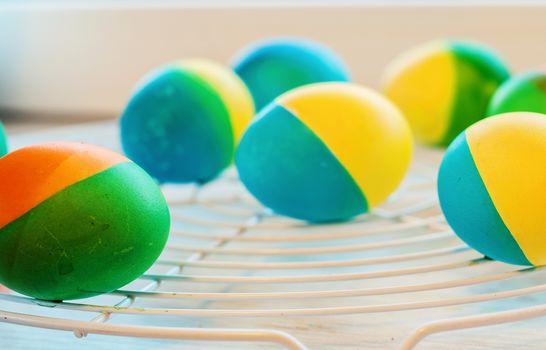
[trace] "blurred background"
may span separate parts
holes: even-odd
[[[356,81],[375,88],[386,64],[399,53],[415,45],[432,39],[445,37],[468,38],[484,42],[498,51],[515,72],[542,64],[546,56],[546,1],[497,0],[493,1],[413,1],[409,0],[387,1],[356,0],[346,1],[279,0],[255,1],[228,0],[94,1],[89,0],[67,1],[0,1],[0,117],[10,126],[14,118],[20,123],[26,120],[80,120],[92,118],[112,118],[118,116],[138,79],[155,66],[184,57],[208,57],[227,63],[240,48],[257,39],[278,35],[307,37],[327,44],[346,60]]]

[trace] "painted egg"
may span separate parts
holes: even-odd
[[[498,56],[486,47],[472,43],[456,41],[439,41],[420,46],[401,56],[390,65],[385,74],[383,85],[384,92],[402,111],[408,120],[417,139],[424,144],[438,146],[446,146],[461,132],[470,125],[486,116],[487,107],[491,97],[500,84],[509,77],[509,72]]]
[[[314,222],[344,220],[365,212],[382,202],[396,189],[408,169],[412,152],[412,140],[409,126],[397,108],[381,95],[369,89],[350,83],[319,83],[298,88],[280,96],[258,114],[245,133],[237,150],[235,160],[241,180],[246,187],[259,201],[279,214]]]
[[[530,112],[534,112],[546,114],[546,69],[542,70],[535,70],[522,74],[513,77],[502,84],[492,97],[488,110],[488,115],[492,115],[510,112],[523,111]]]
[[[241,77],[248,87],[253,97],[257,110],[262,108],[278,96],[287,91],[300,86],[313,83],[333,81],[349,81],[350,77],[346,66],[336,54],[328,48],[318,43],[303,39],[289,38],[277,38],[257,42],[244,49],[237,56],[233,64],[235,72]]]
[[[229,69],[213,62],[202,60],[186,60],[160,68],[145,79],[130,100],[121,118],[121,139],[123,148],[128,157],[138,164],[161,183],[185,183],[189,182],[204,183],[214,178],[232,162],[235,145],[254,114],[252,98],[241,80]]]
[[[3,156],[8,153],[7,137],[6,134],[5,129],[2,123],[0,121],[0,157]]]
[[[14,151],[0,159],[0,283],[17,292],[40,299],[49,300],[75,299],[93,296],[120,288],[138,277],[150,267],[160,254],[167,240],[170,224],[168,207],[159,188],[151,177],[137,165],[117,153],[95,146],[76,143],[58,142],[31,146]]]
[[[447,150],[441,165],[438,178],[438,190],[441,207],[448,222],[458,236],[473,248],[490,258],[517,265],[542,265],[546,264],[546,195],[546,115],[526,112],[514,112],[491,117],[474,124],[456,138]]]

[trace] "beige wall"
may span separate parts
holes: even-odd
[[[55,115],[107,114],[116,115],[123,106],[135,82],[149,69],[164,62],[187,56],[202,56],[228,62],[233,53],[246,44],[256,39],[276,35],[299,35],[319,40],[329,45],[345,58],[358,82],[375,87],[386,64],[398,53],[413,45],[433,38],[450,37],[470,38],[485,42],[497,49],[515,70],[519,71],[546,63],[546,6],[534,5],[519,7],[504,6],[444,7],[416,6],[376,6],[286,8],[232,8],[228,9],[171,7],[130,9],[36,9],[32,10],[0,9],[0,108],[39,112]]]

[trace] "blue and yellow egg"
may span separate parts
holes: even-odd
[[[446,146],[461,132],[470,125],[486,116],[487,107],[491,97],[500,84],[509,77],[508,69],[499,57],[489,49],[481,45],[458,41],[437,41],[420,46],[401,56],[390,65],[384,77],[383,88],[384,92],[402,111],[407,118],[417,139],[424,144],[438,146]]]
[[[245,133],[236,152],[235,162],[242,182],[251,193],[267,207],[280,214],[312,222],[344,220],[365,212],[384,201],[399,185],[408,168],[412,153],[412,139],[409,126],[397,108],[381,95],[369,89],[350,83],[331,83],[312,84],[295,89],[277,98],[257,115]]]
[[[3,127],[3,123],[0,122],[0,157],[3,156],[8,153],[8,147],[7,138],[4,126]]]
[[[458,236],[470,246],[488,257],[505,262],[520,265],[546,265],[546,214],[546,115],[537,113],[515,112],[491,117],[474,124],[456,138],[447,150],[441,165],[438,177],[438,190],[441,207],[448,222]]]
[[[494,115],[503,113],[521,111],[534,112],[546,114],[546,69],[538,69],[514,76],[501,85],[492,98],[488,110],[488,115]]]
[[[7,140],[5,129],[3,125],[4,124],[0,122],[0,157],[1,157],[8,153]],[[0,293],[9,293],[9,289],[5,288],[4,286],[0,285]]]
[[[254,115],[254,109],[251,95],[239,77],[228,68],[208,60],[185,60],[165,66],[152,73],[139,87],[130,100],[121,117],[121,138],[123,149],[127,155],[160,182],[183,183],[191,182],[204,183],[214,178],[232,162],[235,147],[244,130]]]
[[[321,44],[308,40],[292,38],[277,38],[257,42],[244,49],[236,57],[233,63],[234,70],[241,77],[248,87],[253,97],[257,110],[262,108],[281,94],[299,86],[313,83],[333,81],[350,81],[348,70],[342,60],[332,51]]]

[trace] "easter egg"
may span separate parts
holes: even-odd
[[[384,201],[397,187],[408,169],[412,152],[412,140],[409,126],[397,108],[381,95],[369,89],[350,83],[339,83],[329,82],[309,85],[295,89],[277,98],[257,115],[245,133],[236,152],[235,161],[241,181],[251,193],[263,204],[279,214],[313,222],[344,220],[365,212]]]
[[[159,188],[151,177],[137,165],[117,153],[96,146],[66,142],[57,142],[31,146],[14,151],[0,159],[0,283],[17,292],[40,299],[49,300],[62,300],[88,297],[111,291],[121,287],[138,277],[150,267],[160,254],[167,240],[170,224],[168,207]]]
[[[488,115],[492,115],[510,112],[522,111],[542,113],[546,115],[546,69],[542,70],[534,70],[512,77],[500,86],[493,96],[489,105],[488,111]]]
[[[449,224],[457,235],[471,247],[490,258],[509,263],[520,265],[546,265],[546,214],[546,115],[536,113],[514,112],[491,117],[474,124],[456,138],[446,151],[438,176],[438,190],[441,207]]]
[[[498,56],[486,47],[472,43],[456,41],[438,41],[418,47],[401,56],[388,67],[383,80],[383,91],[402,111],[408,120],[417,139],[424,144],[436,146],[446,146],[461,132],[468,126],[485,117],[488,104],[497,87],[509,77],[509,72]]]
[[[213,179],[232,162],[235,145],[254,114],[252,99],[243,82],[229,69],[213,62],[204,60],[186,60],[159,68],[143,81],[130,100],[121,117],[121,139],[123,148],[128,157],[139,165],[161,183],[186,183],[190,182],[203,183]]]
[[[2,123],[0,121],[0,157],[3,156],[8,153],[7,137],[6,134],[5,129]]]
[[[236,57],[232,65],[236,73],[241,77],[248,87],[258,110],[262,108],[278,96],[287,91],[300,86],[313,83],[333,81],[349,81],[350,79],[347,69],[341,59],[330,49],[318,43],[303,39],[289,38],[276,38],[257,42],[242,50]]]

